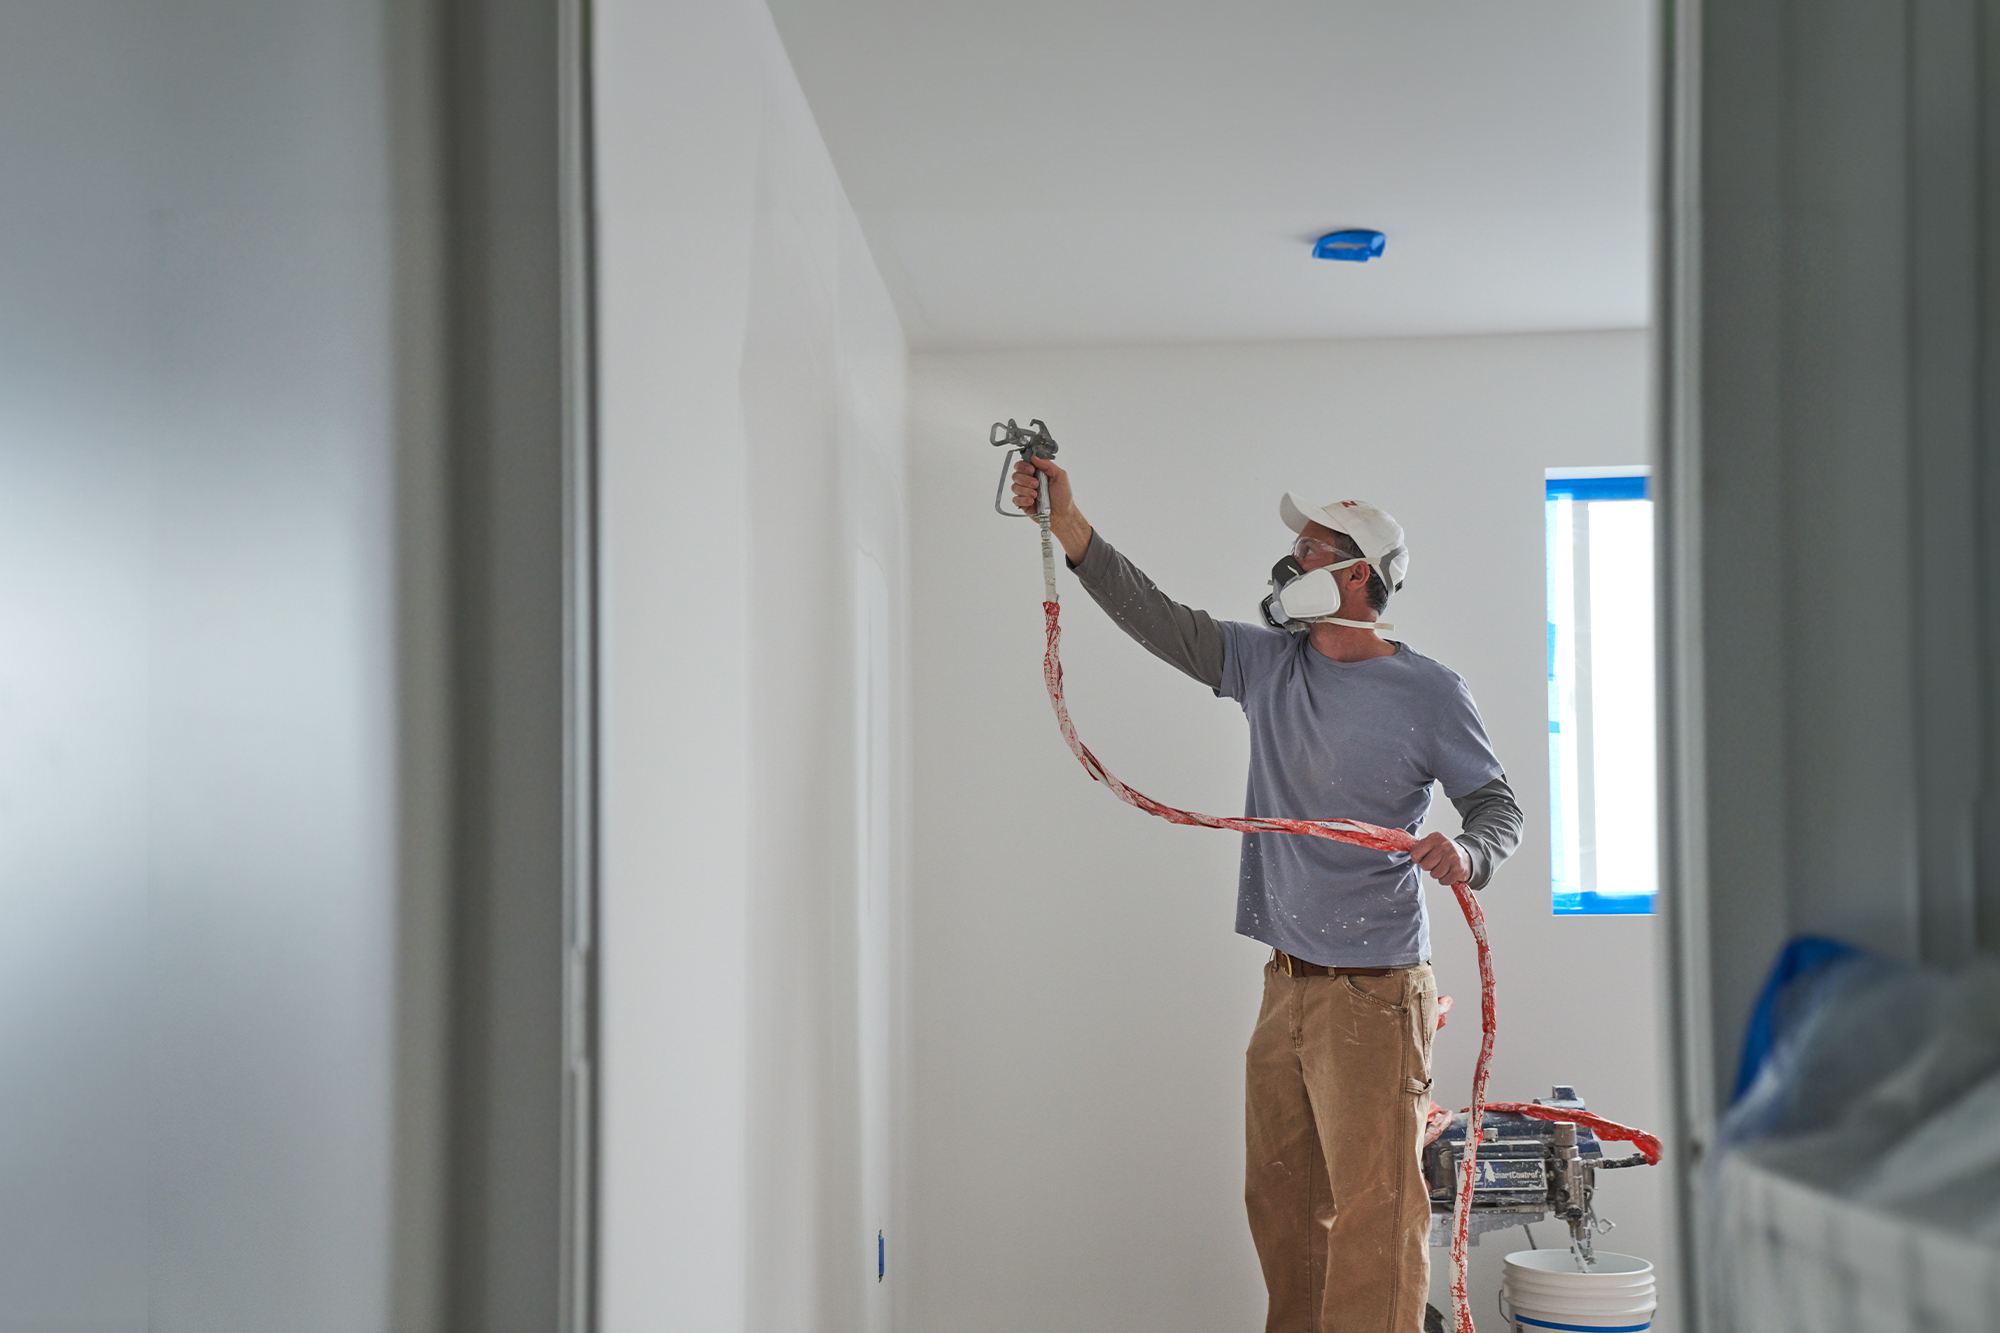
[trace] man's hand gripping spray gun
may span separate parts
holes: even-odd
[[[1040,486],[1036,517],[1040,525],[1045,593],[1045,685],[1066,743],[1089,775],[1127,804],[1177,824],[1241,832],[1274,832],[1320,837],[1389,852],[1407,853],[1417,840],[1409,832],[1347,820],[1304,820],[1263,817],[1215,817],[1171,807],[1131,788],[1110,773],[1082,743],[1068,715],[1062,687],[1059,608],[1053,556],[1048,477],[1038,472]],[[1453,1326],[1455,1333],[1476,1333],[1469,1307],[1467,1269],[1470,1219],[1491,1060],[1497,1030],[1492,956],[1483,914],[1468,883],[1451,885],[1476,944],[1482,991],[1482,1027],[1457,1194],[1451,1246]],[[1016,458],[1052,459],[1058,449],[1044,422],[1034,418],[1024,429],[1011,420],[993,425],[989,442],[1007,449],[994,506],[1003,517],[1027,517],[1002,506]],[[1504,1102],[1490,1107],[1536,1118],[1586,1123],[1602,1137],[1637,1142],[1649,1164],[1659,1161],[1660,1145],[1654,1137],[1583,1113]],[[1453,1117],[1433,1105],[1426,1140],[1434,1140]]]
[[[1033,458],[1052,461],[1059,447],[1042,420],[1032,418],[1028,428],[1022,428],[1011,418],[1004,423],[993,423],[989,438],[992,445],[1006,449],[995,498],[995,509],[1002,517],[1028,517],[1019,511],[1005,507],[1005,498],[1015,461]],[[1045,606],[1058,602],[1050,521],[1049,481],[1046,475],[1038,471],[1039,495],[1035,517],[1039,524],[1045,588]]]

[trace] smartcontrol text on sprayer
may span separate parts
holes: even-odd
[[[1597,1170],[1647,1164],[1644,1155],[1608,1159],[1592,1130],[1574,1124],[1543,1121],[1499,1111],[1488,1111],[1485,1117],[1472,1194],[1469,1236],[1474,1245],[1479,1234],[1554,1218],[1567,1223],[1578,1258],[1587,1265],[1592,1260],[1594,1236],[1609,1231],[1613,1224],[1597,1215],[1594,1206]],[[1464,1155],[1467,1114],[1461,1110],[1425,1150],[1424,1163],[1432,1210],[1431,1246],[1448,1244],[1460,1163]],[[1581,1111],[1588,1109],[1573,1087],[1558,1084],[1547,1099],[1536,1099],[1536,1105]]]

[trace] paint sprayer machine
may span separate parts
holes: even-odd
[[[1585,1267],[1594,1262],[1594,1236],[1608,1233],[1615,1224],[1597,1215],[1594,1205],[1597,1171],[1652,1164],[1644,1152],[1609,1159],[1587,1121],[1554,1121],[1501,1111],[1489,1104],[1473,1178],[1468,1241],[1477,1246],[1479,1234],[1551,1219],[1567,1223],[1574,1252]],[[1425,1149],[1424,1166],[1432,1206],[1432,1247],[1448,1244],[1456,1199],[1456,1184],[1464,1154],[1469,1112],[1457,1112]],[[1585,1113],[1585,1104],[1570,1086],[1557,1085],[1547,1100],[1537,1099],[1536,1107]]]
[[[1494,973],[1485,919],[1468,883],[1451,886],[1476,943],[1482,993],[1482,1029],[1469,1109],[1453,1114],[1432,1103],[1427,1116],[1424,1164],[1433,1212],[1432,1246],[1449,1236],[1453,1270],[1451,1289],[1454,1333],[1476,1333],[1467,1299],[1467,1248],[1480,1233],[1557,1217],[1570,1227],[1576,1273],[1537,1273],[1556,1285],[1616,1276],[1598,1272],[1592,1238],[1608,1227],[1594,1211],[1595,1174],[1601,1170],[1659,1162],[1662,1150],[1658,1138],[1592,1115],[1569,1087],[1558,1087],[1546,1103],[1489,1103],[1485,1096],[1496,1031]],[[1404,828],[1384,828],[1356,821],[1211,816],[1168,806],[1121,782],[1083,745],[1068,714],[1062,686],[1059,601],[1055,576],[1048,482],[1044,473],[1034,516],[1040,527],[1045,623],[1044,683],[1065,742],[1087,773],[1128,805],[1177,824],[1247,833],[1273,832],[1325,838],[1390,853],[1407,853],[1417,840]],[[1024,516],[1003,507],[1015,461],[1054,458],[1058,447],[1045,423],[1033,418],[1025,429],[1012,420],[992,426],[988,442],[1006,450],[994,507],[1004,517]],[[1601,1329],[1626,1333],[1650,1326],[1652,1282],[1647,1264],[1644,1322],[1563,1323],[1533,1318],[1518,1308],[1508,1317],[1519,1326]],[[1606,1161],[1600,1142],[1631,1141],[1638,1154]],[[1450,1002],[1440,1002],[1439,1026]]]

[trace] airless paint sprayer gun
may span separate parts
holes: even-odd
[[[1009,418],[1005,423],[993,423],[989,438],[991,444],[1006,450],[994,501],[995,510],[1003,517],[1028,517],[1018,511],[1005,508],[1003,503],[1015,462],[1035,458],[1052,461],[1059,447],[1043,421],[1033,418],[1025,429]],[[1039,495],[1035,517],[1040,526],[1046,604],[1057,602],[1050,516],[1049,481],[1046,474],[1038,472]]]

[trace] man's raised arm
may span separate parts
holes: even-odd
[[[1098,535],[1076,507],[1068,473],[1048,460],[1032,459],[1015,464],[1012,497],[1019,508],[1034,514],[1039,498],[1037,471],[1047,475],[1050,495],[1050,524],[1082,586],[1121,629],[1155,656],[1213,689],[1222,685],[1225,640],[1220,627],[1209,613],[1179,604],[1162,593],[1152,581]]]

